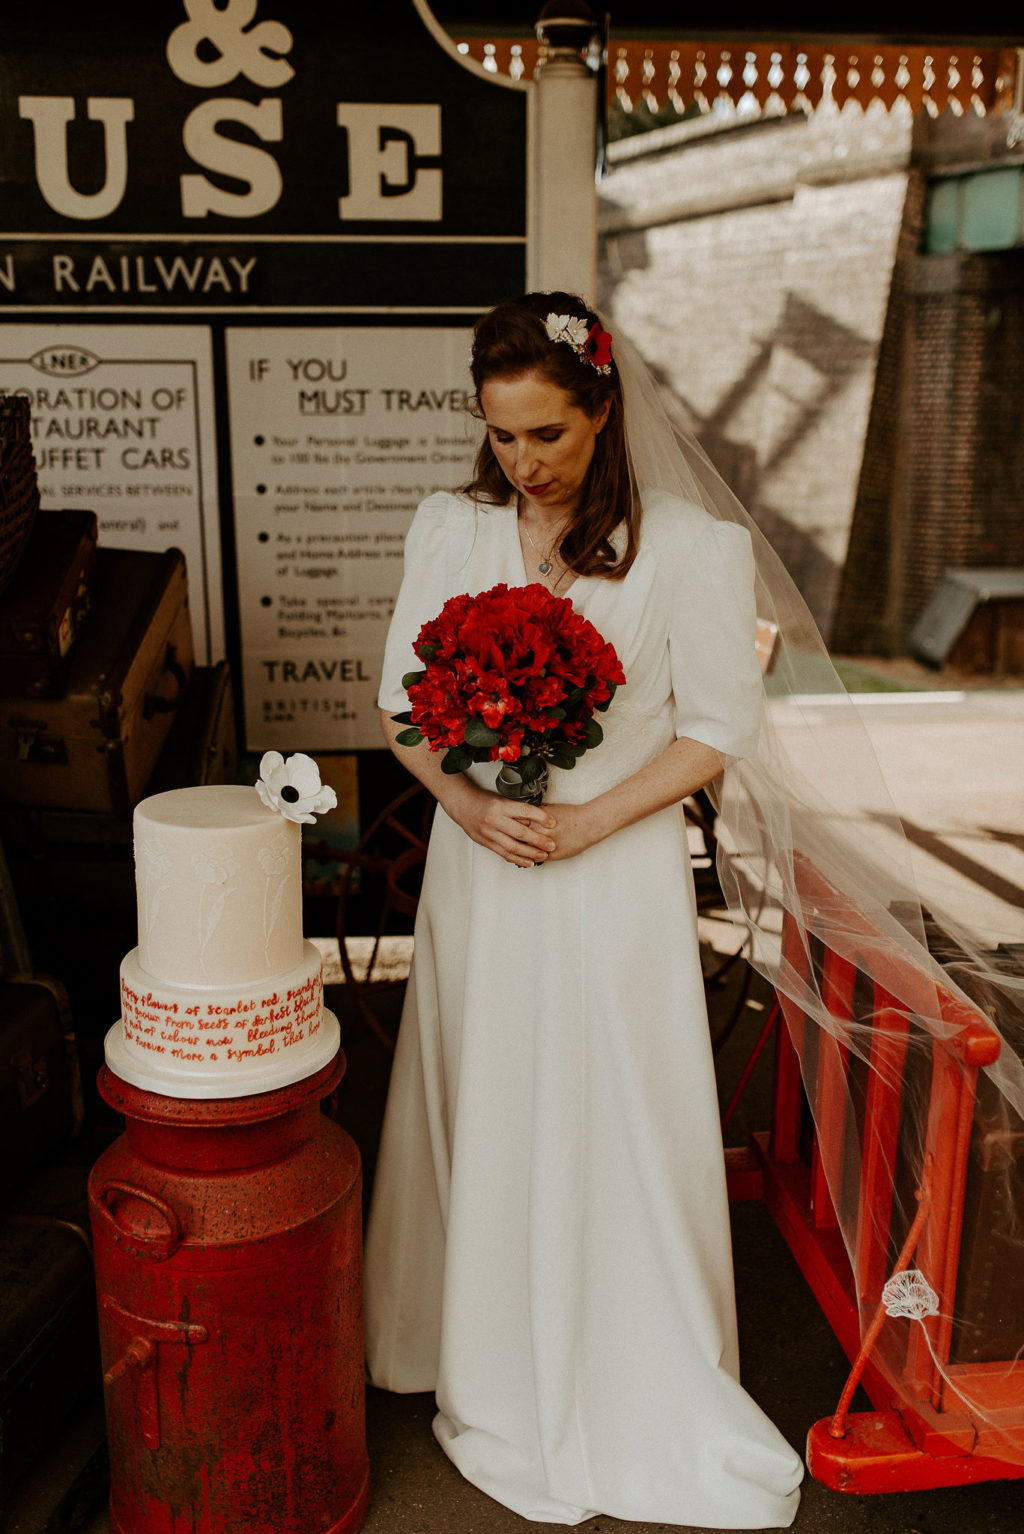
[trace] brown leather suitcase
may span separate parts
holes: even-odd
[[[0,391],[0,591],[4,590],[14,578],[39,510],[40,497],[31,436],[29,400],[23,395],[8,395]]]
[[[38,807],[127,814],[144,793],[193,668],[193,644],[185,558],[179,549],[156,553],[98,548],[96,555],[92,613],[72,653],[63,697],[55,699],[0,698],[0,802]]]
[[[14,1499],[71,1415],[101,1396],[95,1281],[88,1244],[87,1168],[70,1162],[41,1168],[4,1207],[0,1228],[0,1527],[62,1530],[66,1534],[83,1527],[84,1519],[65,1517],[61,1508],[43,1524],[15,1517]]]
[[[67,993],[62,984],[49,976],[30,974],[0,981],[0,1198],[5,1198],[37,1168],[67,1146],[81,1128],[84,1110],[80,1073]]]
[[[97,544],[97,518],[95,512],[80,510],[38,512],[26,547],[13,578],[0,597],[0,692],[10,697],[54,697],[63,694],[73,644],[90,607],[91,579]]]
[[[0,836],[33,967],[61,976],[70,994],[88,1097],[101,1060],[101,1041],[118,1012],[118,975],[120,960],[137,940],[131,815],[43,808],[0,804]],[[238,755],[230,671],[226,661],[213,666],[194,668],[145,793],[209,783],[237,783]]]
[[[217,784],[234,784],[238,782],[238,748],[233,691],[229,664],[222,660],[210,667],[195,666],[176,714],[175,719],[147,789],[152,794],[178,788]]]

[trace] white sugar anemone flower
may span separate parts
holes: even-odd
[[[336,806],[337,798],[333,788],[321,784],[318,767],[313,759],[302,753],[293,754],[286,760],[276,750],[263,754],[260,765],[260,777],[255,786],[261,802],[267,807],[280,813],[288,820],[299,823],[314,823],[317,814],[322,814]]]

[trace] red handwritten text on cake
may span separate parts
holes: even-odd
[[[188,1002],[134,989],[121,978],[122,1019],[125,1039],[136,1046],[184,1062],[204,1063],[224,1059],[238,1062],[282,1052],[315,1036],[322,1023],[322,977],[316,973],[298,986],[274,990],[264,996]]]

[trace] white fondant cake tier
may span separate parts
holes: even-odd
[[[293,968],[302,958],[301,827],[261,804],[254,788],[226,784],[165,792],[146,799],[135,808],[134,823],[139,943],[137,960],[155,980],[203,987],[255,983]]]
[[[226,987],[178,986],[155,981],[139,964],[137,948],[121,964],[122,1018],[106,1038],[106,1060],[119,1077],[145,1089],[189,1097],[233,1097],[284,1085],[312,1074],[335,1057],[340,1034],[334,1014],[323,1009],[322,958],[314,945],[306,941],[300,964],[264,984]]]
[[[218,785],[160,793],[137,805],[134,816],[139,944],[121,964],[122,1016],[104,1040],[107,1065],[124,1081],[148,1091],[186,1098],[232,1098],[274,1090],[315,1074],[336,1057],[340,1039],[337,1018],[323,1007],[322,965],[318,949],[302,937],[301,827],[261,804],[255,788]]]
[[[161,1043],[178,1046],[184,1042],[191,1053],[185,1057],[218,1064],[221,1054],[241,1051],[265,1040],[277,1040],[279,1048],[289,1047],[313,1033],[323,1005],[322,963],[318,949],[307,941],[299,965],[267,982],[229,987],[174,986],[155,980],[141,966],[136,948],[123,959],[120,974],[121,1016],[127,1041],[136,1040],[146,1052],[168,1052],[180,1058],[180,1049],[162,1050]]]

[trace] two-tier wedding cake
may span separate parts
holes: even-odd
[[[156,1093],[187,1098],[236,1097],[289,1085],[318,1071],[334,1058],[340,1043],[335,1014],[324,1010],[321,958],[318,949],[302,935],[301,822],[335,803],[332,790],[322,790],[313,763],[314,786],[292,767],[310,760],[292,756],[287,764],[273,752],[263,759],[259,787],[212,786],[175,790],[150,797],[135,807],[134,828],[139,942],[120,965],[121,1018],[106,1037],[106,1064],[123,1081]]]

